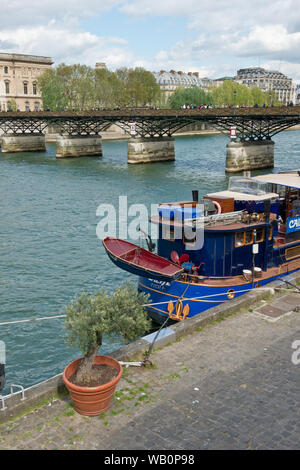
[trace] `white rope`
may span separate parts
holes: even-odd
[[[14,324],[30,322],[46,320],[53,319],[61,318],[65,318],[67,316],[64,314],[62,315],[51,316],[45,317],[38,317],[34,318],[11,321],[9,321],[0,323],[0,326],[4,326]],[[207,296],[196,297],[190,298],[184,298],[180,300],[187,301],[199,300],[201,299],[219,296],[227,294],[227,292],[223,292],[223,293],[216,294],[212,294]],[[177,302],[178,298],[174,300],[170,300],[166,301],[147,304],[143,304],[143,307],[150,307],[156,305],[168,304],[170,301],[173,302]],[[258,291],[259,290],[270,290],[273,288],[269,287],[258,287],[260,288],[256,288],[237,291],[236,293],[239,293],[248,292],[252,290]]]
[[[13,324],[21,323],[38,321],[51,319],[58,318],[62,318],[66,316],[67,315],[58,315],[56,316],[44,317],[40,317],[27,319],[19,320],[4,322],[0,323],[0,326],[8,325]]]

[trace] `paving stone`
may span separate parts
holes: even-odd
[[[162,348],[154,352],[152,358],[155,368],[130,368],[120,382],[118,389],[124,391],[122,401],[114,400],[110,409],[105,416],[89,418],[80,416],[69,406],[70,400],[59,400],[52,406],[41,407],[25,416],[0,426],[0,449],[74,449],[125,450],[132,449],[155,450],[240,449],[300,449],[300,365],[294,365],[291,360],[293,342],[300,338],[300,316],[296,313],[281,318],[275,323],[268,322],[254,313],[244,311]],[[145,395],[141,395],[139,388],[144,390]],[[284,297],[277,295],[281,303]],[[279,304],[273,301],[274,308]],[[141,396],[146,398],[139,402]]]

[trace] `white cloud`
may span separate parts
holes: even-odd
[[[100,37],[89,32],[66,29],[57,26],[52,21],[51,24],[34,28],[20,28],[13,32],[8,31],[0,32],[0,44],[4,44],[3,48],[5,51],[5,43],[9,45],[8,49],[18,53],[45,55],[55,58],[56,63],[64,62],[69,63],[81,63],[94,66],[96,61],[107,61],[107,65],[112,66],[121,64],[125,58],[125,47],[127,50],[127,41],[121,38],[115,37]]]
[[[11,29],[19,26],[21,27],[33,25],[47,24],[51,19],[65,25],[77,24],[83,18],[96,16],[117,6],[123,3],[121,0],[33,0],[27,0],[25,3],[24,0],[0,0],[1,24],[1,29]]]
[[[299,0],[253,0],[247,2],[239,0],[67,0],[27,0],[26,5],[23,0],[0,0],[1,23],[0,38],[0,50],[7,52],[20,52],[51,56],[57,62],[95,64],[96,61],[105,61],[110,69],[122,66],[143,66],[152,70],[169,69],[188,71],[197,71],[209,76],[233,75],[238,68],[259,62],[284,64],[283,74],[289,71],[298,77],[300,40],[300,17]],[[153,38],[146,35],[125,41],[119,32],[118,24],[111,23],[111,37],[101,37],[101,25],[98,33],[89,33],[88,22],[89,18],[97,17],[105,12],[117,13],[120,22],[120,12],[126,22],[131,20],[129,28],[134,28],[135,22],[144,21],[152,22],[154,27],[156,19],[172,17],[185,26],[172,31],[173,45],[168,38],[169,31],[165,30],[165,36],[160,32],[161,49],[153,49],[152,57],[148,47]],[[140,53],[138,58],[135,52],[135,44],[147,43],[148,54]]]
[[[285,27],[281,25],[268,25],[264,27],[258,26],[252,29],[249,33],[243,37],[236,43],[231,45],[233,51],[242,56],[250,56],[262,54],[263,55],[274,59],[282,57],[283,58],[299,62],[300,56],[299,57],[300,41],[300,32],[295,32],[289,33]]]

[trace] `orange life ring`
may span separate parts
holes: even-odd
[[[218,202],[213,200],[212,202],[213,202],[217,210],[217,214],[221,214],[222,210],[221,206]]]

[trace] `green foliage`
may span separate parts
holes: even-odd
[[[239,84],[231,80],[225,80],[223,84],[216,88],[212,88],[211,91],[215,105],[218,107],[231,106],[249,106],[251,107],[255,105],[262,106],[272,105],[275,106],[279,105],[276,95],[274,91],[270,91],[264,92],[258,87],[249,88],[245,85]]]
[[[137,106],[154,105],[158,103],[160,99],[160,88],[155,79],[152,73],[140,67],[136,67],[135,69],[129,69],[124,67],[116,71],[116,75],[123,85],[124,89],[124,95],[125,105],[130,106]]]
[[[81,64],[67,65],[62,63],[55,68],[48,70],[38,78],[38,83],[42,96],[44,109],[49,109],[55,111],[62,110],[66,108],[77,110],[87,110],[93,108],[111,108],[129,106],[142,106],[155,104],[159,102],[160,98],[160,88],[152,74],[142,68],[129,69],[125,68],[119,69],[115,73],[105,69],[95,69]]]
[[[173,109],[178,109],[185,105],[197,105],[195,106],[204,105],[210,105],[214,103],[213,97],[211,93],[207,93],[202,89],[198,87],[186,88],[178,87],[173,94],[169,97],[168,102],[169,107]]]
[[[40,89],[43,102],[43,109],[49,109],[53,111],[58,111],[64,109],[67,105],[68,102],[64,92],[64,85],[62,77],[58,75],[57,70],[55,69],[49,69],[42,74],[38,79],[38,86]]]
[[[95,81],[94,85],[95,89],[95,107],[99,108],[116,107],[118,106],[123,107],[125,103],[124,94],[125,96],[125,91],[123,83],[119,79],[115,73],[111,72],[106,69],[97,69],[95,72]]]
[[[8,102],[8,110],[14,112],[18,111],[17,110],[17,104],[15,99],[10,99]]]
[[[135,287],[129,283],[122,284],[111,296],[103,288],[94,295],[88,295],[84,293],[74,299],[66,308],[65,330],[67,331],[66,342],[70,345],[78,347],[85,356],[92,346],[101,345],[101,341],[104,334],[109,338],[115,335],[120,336],[123,341],[129,341],[134,339],[148,331],[151,323],[142,305],[147,302],[148,296],[142,293],[138,293]]]

